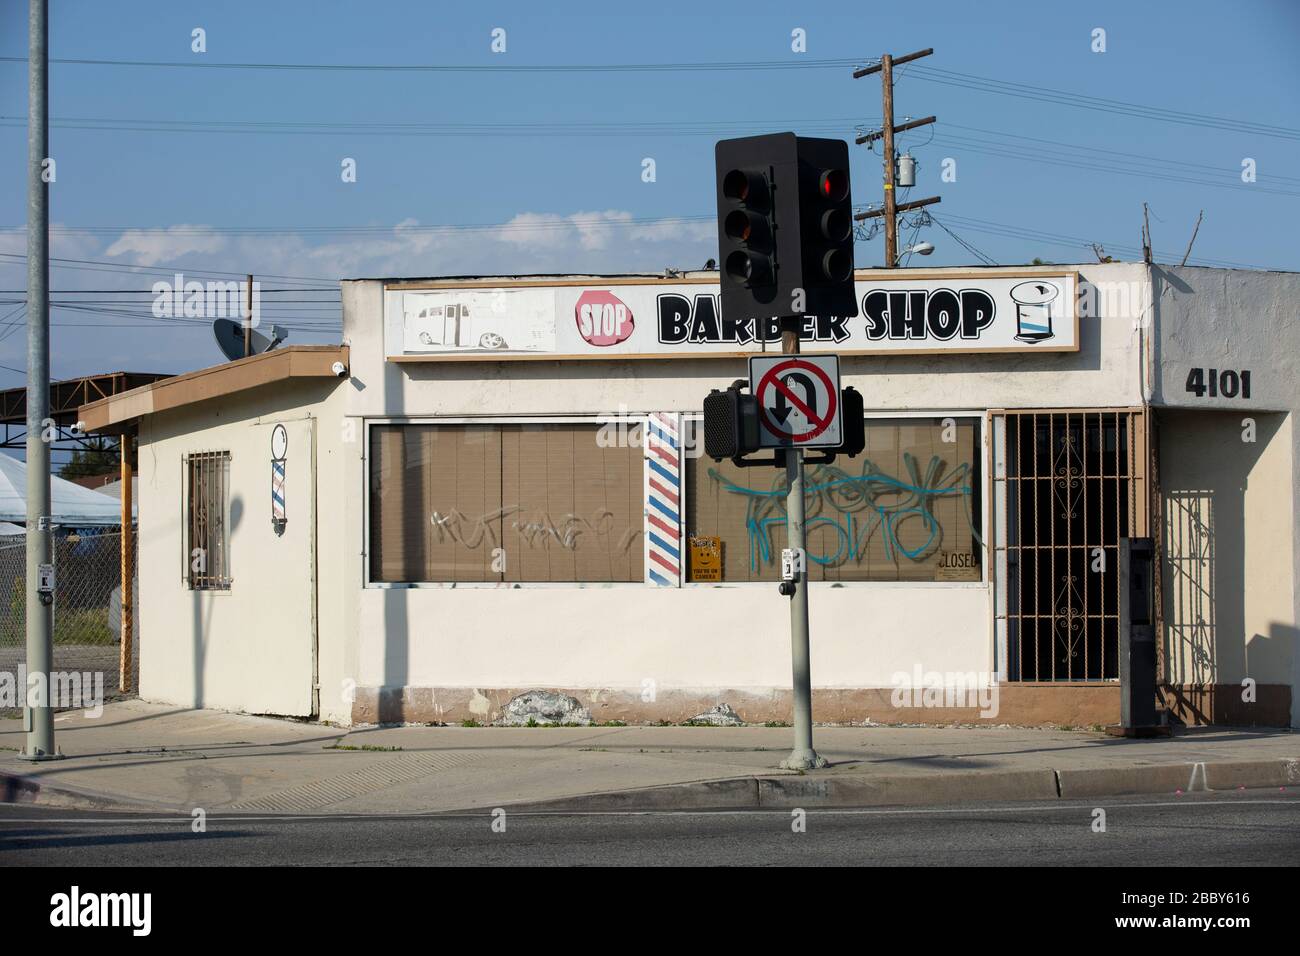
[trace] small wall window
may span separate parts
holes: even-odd
[[[230,453],[226,451],[193,453],[185,458],[186,484],[186,521],[185,578],[190,590],[225,590],[231,587],[229,548],[230,480]]]
[[[486,424],[467,425],[397,424],[372,425],[370,430],[369,555],[370,581],[378,583],[541,582],[639,582],[643,580],[643,459],[639,440],[613,444],[603,440],[597,423]]]
[[[808,573],[812,581],[982,581],[980,460],[979,419],[968,417],[867,418],[865,453],[854,459],[840,458],[832,465],[807,465],[805,472]],[[786,546],[786,482],[783,468],[741,468],[702,457],[688,459],[686,468],[687,530],[692,539],[720,545],[721,581],[771,581],[779,578],[781,552]]]

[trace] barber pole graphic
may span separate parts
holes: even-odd
[[[648,416],[644,440],[646,493],[645,523],[646,539],[645,557],[646,583],[664,587],[679,587],[681,582],[681,463],[680,416],[676,413],[658,412]]]
[[[278,536],[283,535],[287,522],[285,492],[285,482],[287,459],[287,431],[283,425],[276,425],[272,432],[271,513],[274,532]]]

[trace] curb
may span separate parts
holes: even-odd
[[[0,769],[0,804],[21,804],[35,806],[59,807],[69,809],[126,811],[137,812],[157,812],[161,807],[142,801],[134,801],[64,786],[49,786],[37,778]]]
[[[1300,785],[1300,759],[1153,764],[1060,770],[1031,770],[899,775],[826,775],[754,776],[602,793],[504,805],[514,812],[634,812],[664,810],[718,810],[906,806],[1085,798],[1148,794],[1216,791]]]
[[[934,805],[1060,799],[1065,800],[1147,794],[1220,791],[1300,785],[1300,757],[1267,760],[1145,764],[1110,767],[892,775],[856,774],[760,775],[596,793],[547,800],[503,804],[513,812],[570,813],[839,808]],[[0,769],[0,803],[92,810],[156,812],[175,808],[62,786],[49,786],[38,778]],[[485,812],[483,807],[437,812],[459,814]]]

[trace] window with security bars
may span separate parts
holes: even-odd
[[[230,489],[230,453],[225,450],[186,455],[184,462],[186,477],[186,524],[185,579],[190,590],[225,590],[231,587],[229,544]]]
[[[1026,682],[1099,681],[1118,679],[1119,623],[1118,547],[1121,538],[1147,534],[1147,424],[1141,409],[1089,411],[1046,411],[994,414],[995,544],[999,643],[1005,647],[1007,679]]]

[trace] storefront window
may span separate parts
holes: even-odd
[[[809,465],[805,472],[808,569],[813,581],[981,581],[979,420],[974,418],[919,418],[867,419],[865,453],[855,459],[840,458],[832,465]],[[712,556],[720,544],[723,582],[779,579],[781,550],[786,547],[785,472],[772,467],[743,468],[702,457],[689,459],[686,467],[688,554]],[[699,576],[688,570],[688,580],[720,580],[715,570]]]
[[[640,582],[643,578],[643,462],[639,442],[622,442],[620,448],[598,441],[599,425],[583,424],[373,425],[370,434],[370,580],[388,583],[527,582]]]

